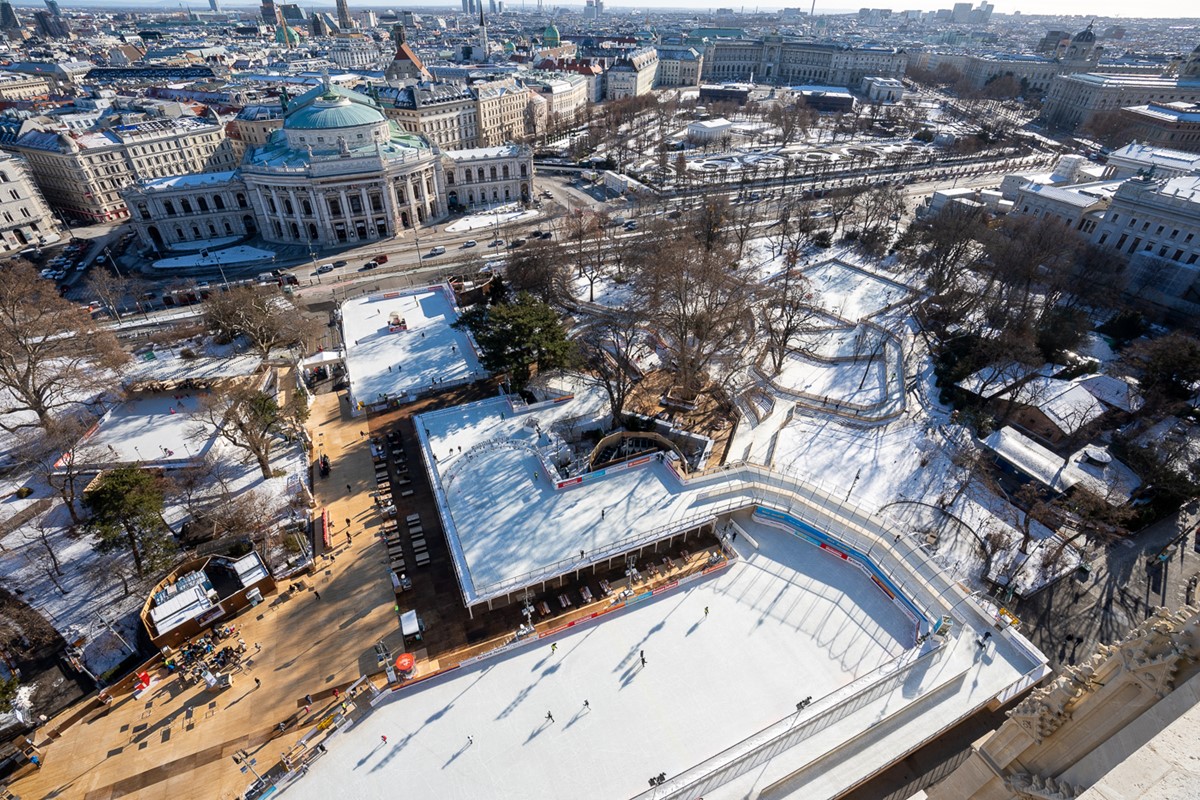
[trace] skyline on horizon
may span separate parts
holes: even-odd
[[[1200,28],[1200,17],[1181,16],[1170,13],[1179,11],[1177,0],[1149,0],[1138,7],[1144,13],[1136,16],[1119,11],[1128,9],[1128,4],[1114,0],[1061,0],[1054,11],[1030,11],[1031,4],[1022,0],[994,0],[994,13],[1004,15],[1019,13],[1024,16],[1070,16],[1120,20],[1146,19],[1191,20]],[[773,0],[751,3],[714,3],[701,12],[689,0],[644,0],[637,2],[608,1],[605,8],[627,10],[694,11],[699,15],[721,8],[734,8],[749,13],[787,8],[805,8],[804,0]],[[953,7],[955,0],[904,0],[898,3],[873,2],[864,4],[832,5],[816,4],[816,14],[840,15],[856,13],[860,8],[889,8],[896,12],[908,10],[930,11]],[[66,11],[74,7],[124,9],[169,13],[179,11],[157,0],[82,0],[78,2],[64,2],[60,4]],[[352,8],[409,10],[444,9],[459,8],[460,4],[454,0],[436,0],[415,5],[400,4],[386,0],[366,0],[351,3]],[[250,10],[258,7],[259,3],[248,0],[229,2],[221,1],[222,10]],[[505,0],[506,9],[511,11],[536,9],[536,0]],[[571,0],[567,2],[544,3],[550,7],[583,8],[584,0]],[[43,9],[45,4],[31,0],[11,3],[16,8]],[[301,3],[306,8],[335,8],[334,3]],[[207,12],[207,0],[196,0],[196,12]],[[187,7],[192,3],[178,4]]]

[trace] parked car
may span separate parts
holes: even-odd
[[[462,248],[472,248],[477,246],[477,242],[474,240],[469,240],[463,243]]]
[[[333,264],[329,263],[330,264],[324,264],[317,268],[316,273],[318,275],[327,273],[332,272],[335,268]]]

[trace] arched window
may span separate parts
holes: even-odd
[[[298,224],[292,221],[290,224],[291,237],[294,239],[299,239],[300,234]]]
[[[207,225],[208,230],[211,237],[215,237],[217,235],[217,231],[214,225],[210,221]]]
[[[232,234],[233,230],[231,225],[228,221],[224,221],[224,229],[226,234]]]
[[[290,199],[284,199],[285,212],[289,215],[295,214],[294,213],[293,205]]]
[[[181,207],[184,213],[188,214],[192,213],[192,208],[190,202],[185,198],[181,200]]]
[[[175,232],[177,241],[181,241],[185,240],[185,237],[183,231],[180,227],[176,227]]]
[[[482,182],[486,181],[484,169],[481,166],[477,171],[477,181]]]
[[[197,198],[197,204],[200,212],[208,212],[209,210],[207,200],[202,196]]]
[[[171,201],[164,201],[164,208],[167,214],[167,215],[174,216],[176,213],[175,209]]]
[[[524,162],[520,166],[520,174],[522,178],[527,177],[527,166]]]
[[[215,195],[213,198],[214,207],[218,210],[225,210],[225,204],[223,196],[219,195]]]
[[[509,174],[509,167],[507,164],[502,166],[502,175],[505,180],[509,179],[510,175]]]
[[[497,171],[495,166],[490,167],[490,172],[491,180],[493,181],[497,180]]]
[[[142,220],[150,220],[151,218],[150,214],[147,207],[146,203],[142,202],[139,202],[137,207],[139,213]]]
[[[307,198],[302,201],[303,214],[306,216],[311,216],[313,212],[312,211],[312,207],[310,202]]]
[[[195,239],[201,239],[201,233],[198,226],[193,225],[191,228]]]
[[[244,193],[236,193],[236,200],[238,208],[247,208],[247,202]]]

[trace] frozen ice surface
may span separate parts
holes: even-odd
[[[108,412],[91,435],[78,446],[76,457],[80,464],[110,465],[115,464],[190,462],[200,459],[210,448],[216,435],[215,429],[198,414],[205,392],[191,391],[180,393],[137,393]]]
[[[537,217],[539,212],[533,210],[523,211],[518,206],[512,205],[490,212],[484,212],[463,217],[446,226],[446,232],[463,232],[504,225]]]
[[[207,257],[199,253],[165,258],[153,262],[153,269],[164,269],[176,267],[215,267],[229,265],[238,265],[257,262],[262,263],[273,262],[276,256],[274,252],[244,245],[211,251]]]
[[[431,387],[435,378],[444,383],[459,383],[485,375],[467,334],[450,326],[459,318],[445,288],[438,287],[409,293],[391,293],[371,295],[349,300],[342,305],[343,327],[351,392],[355,402],[375,403],[384,395],[394,397],[418,393]],[[389,322],[394,314],[404,320],[407,329],[391,333]]]
[[[677,774],[783,718],[795,715],[795,703],[808,695],[818,699],[903,653],[913,642],[912,622],[861,572],[784,532],[756,525],[742,517],[762,548],[713,577],[557,636],[403,691],[329,744],[329,753],[286,792],[299,800],[346,796],[367,799],[393,797],[397,786],[431,797],[506,800],[631,797],[646,789],[649,775]]]

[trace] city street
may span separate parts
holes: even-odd
[[[1174,517],[1169,517],[1124,540],[1098,552],[1091,560],[1091,574],[1086,580],[1064,579],[1032,597],[1015,603],[1015,609],[1022,622],[1022,630],[1049,658],[1052,666],[1072,664],[1091,653],[1097,643],[1110,643],[1118,639],[1133,625],[1150,616],[1151,609],[1161,606],[1174,610],[1195,597],[1197,578],[1200,574],[1200,554],[1196,547],[1200,510],[1194,502]]]

